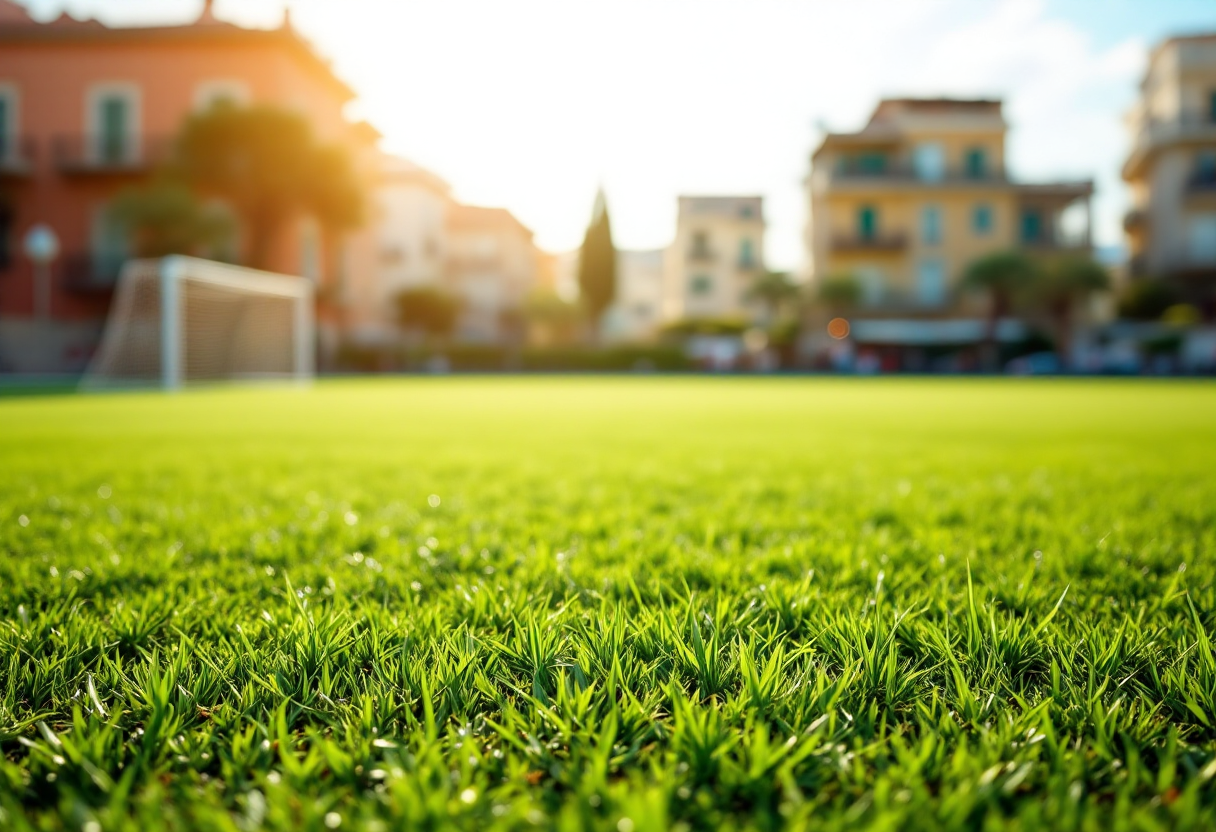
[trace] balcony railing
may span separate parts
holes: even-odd
[[[7,177],[19,177],[31,174],[34,167],[36,149],[37,145],[33,139],[25,137],[16,138],[0,136],[0,176]]]
[[[1008,180],[1004,168],[990,167],[978,170],[961,167],[951,167],[931,174],[910,164],[900,162],[879,167],[846,163],[838,166],[832,172],[832,180],[840,182],[877,182],[934,184],[1001,183]]]
[[[716,255],[712,250],[705,247],[694,246],[688,250],[686,257],[689,262],[711,262],[716,259]]]
[[[873,233],[875,234],[837,235],[832,239],[832,249],[837,252],[896,252],[905,249],[908,244],[907,234],[902,233]]]
[[[52,146],[55,163],[59,170],[66,173],[136,173],[146,171],[168,159],[172,146],[172,140],[142,135],[61,135],[54,137]]]

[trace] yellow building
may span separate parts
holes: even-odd
[[[1132,207],[1125,220],[1131,258],[1129,264],[1132,277],[1171,278],[1194,302],[1212,302],[1216,281],[1216,33],[1169,39],[1153,49],[1137,103],[1129,117],[1133,147],[1122,172],[1131,189]]]
[[[691,319],[724,318],[747,319],[754,316],[757,304],[749,298],[749,291],[756,277],[764,272],[764,233],[763,198],[758,196],[679,196],[676,236],[663,255],[662,319],[669,322]]]
[[[1047,254],[1091,251],[1089,200],[1093,192],[1092,181],[1028,185],[1011,180],[1006,164],[1005,140],[1007,128],[1000,100],[890,99],[881,101],[865,127],[857,133],[829,133],[812,155],[812,169],[806,183],[810,214],[806,237],[813,282],[835,274],[851,274],[860,281],[865,304],[876,313],[888,312],[934,318],[954,315],[965,306],[958,290],[959,278],[969,263],[987,253],[1018,248]]]

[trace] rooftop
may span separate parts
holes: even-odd
[[[454,231],[461,232],[515,230],[531,239],[532,231],[525,226],[506,208],[473,206],[454,204],[448,214],[448,225]]]
[[[829,146],[838,144],[857,145],[896,145],[906,137],[905,121],[912,119],[928,119],[943,118],[990,119],[993,127],[1004,127],[1003,114],[1003,102],[998,99],[963,99],[939,97],[935,98],[887,98],[880,101],[862,130],[855,132],[830,132],[825,135],[820,147],[815,150],[813,157]]]
[[[395,183],[418,184],[430,189],[444,196],[450,195],[451,189],[450,184],[431,171],[403,157],[388,155],[383,155],[381,163],[381,173],[383,181],[387,183]]]
[[[206,0],[203,11],[195,21],[180,25],[111,27],[96,19],[78,19],[64,12],[50,22],[42,23],[31,18],[25,8],[12,0],[0,0],[0,45],[50,45],[107,43],[182,45],[186,44],[253,45],[268,45],[286,49],[311,69],[323,75],[348,101],[356,97],[354,91],[334,74],[333,69],[293,27],[289,14],[285,13],[282,24],[276,29],[250,29],[220,20],[214,14],[211,0]]]

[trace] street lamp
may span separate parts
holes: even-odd
[[[50,320],[51,308],[51,289],[50,266],[59,255],[59,241],[57,235],[48,225],[40,223],[30,228],[24,239],[24,250],[26,255],[33,263],[35,267],[34,307],[36,318],[45,321]]]

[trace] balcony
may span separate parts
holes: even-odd
[[[0,178],[22,178],[33,174],[34,167],[36,144],[33,139],[24,137],[15,139],[0,136]]]
[[[928,175],[911,164],[897,163],[878,166],[846,163],[838,166],[831,172],[831,182],[835,185],[874,185],[907,187],[912,186],[987,186],[1006,183],[1008,178],[1003,168],[991,167],[978,171],[960,167],[949,167],[935,175]]]
[[[688,262],[701,263],[708,263],[716,260],[716,254],[709,248],[702,246],[693,246],[687,251],[686,258]]]
[[[832,250],[837,253],[863,252],[876,253],[895,253],[905,250],[908,244],[907,235],[903,233],[875,233],[862,235],[851,235],[837,234],[832,241]]]
[[[1123,168],[1124,179],[1136,178],[1143,173],[1144,166],[1157,151],[1164,147],[1178,145],[1210,145],[1216,142],[1216,121],[1207,113],[1187,112],[1170,121],[1144,121],[1140,126],[1134,141],[1132,150]]]
[[[55,164],[59,171],[66,174],[134,174],[145,173],[168,160],[172,147],[172,140],[145,136],[61,135],[54,137],[52,146]]]

